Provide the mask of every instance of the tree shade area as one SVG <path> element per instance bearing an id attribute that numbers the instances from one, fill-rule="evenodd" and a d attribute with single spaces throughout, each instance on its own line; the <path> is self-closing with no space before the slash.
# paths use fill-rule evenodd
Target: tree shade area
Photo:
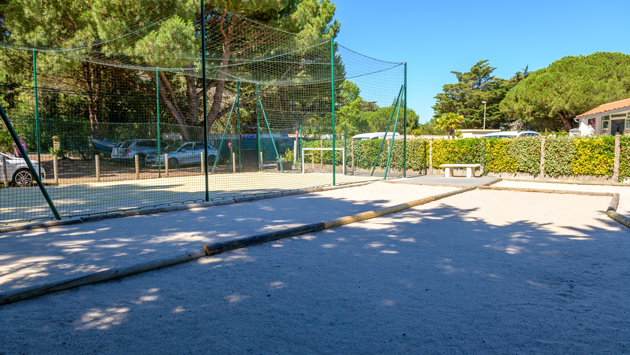
<path id="1" fill-rule="evenodd" d="M 207 3 L 202 14 L 198 1 L 162 1 L 158 3 L 143 0 L 121 3 L 82 0 L 69 2 L 58 0 L 41 3 L 22 0 L 4 2 L 0 12 L 0 105 L 4 107 L 17 132 L 25 137 L 28 150 L 42 160 L 41 154 L 92 162 L 100 156 L 96 174 L 110 162 L 119 162 L 115 155 L 130 140 L 155 140 L 158 156 L 187 142 L 203 142 L 206 136 L 217 154 L 206 168 L 213 172 L 242 171 L 246 159 L 253 160 L 257 171 L 291 157 L 298 164 L 302 140 L 325 140 L 335 138 L 340 147 L 354 134 L 386 130 L 405 133 L 405 118 L 411 129 L 417 124 L 417 115 L 406 110 L 406 63 L 381 61 L 355 52 L 334 40 L 341 24 L 333 19 L 335 6 L 327 0 L 307 0 L 219 1 L 215 4 Z M 117 209 L 205 199 L 196 195 L 163 200 L 158 197 L 140 201 L 122 201 Z M 154 158 L 156 170 L 143 170 L 148 154 L 139 154 L 141 169 L 123 165 L 115 168 L 141 177 L 145 171 L 160 177 L 167 161 Z M 5 127 L 0 128 L 0 151 L 12 153 L 14 144 Z M 245 183 L 243 190 L 258 191 Z M 341 165 L 340 155 L 335 163 Z"/>
<path id="2" fill-rule="evenodd" d="M 535 129 L 561 129 L 568 130 L 574 125 L 573 118 L 578 115 L 602 104 L 630 97 L 630 56 L 624 54 L 599 52 L 586 56 L 571 56 L 563 58 L 542 69 L 531 74 L 506 95 L 500 106 L 501 112 L 508 117 L 518 118 Z"/>
<path id="3" fill-rule="evenodd" d="M 180 125 L 184 137 L 191 138 L 184 127 L 201 124 L 200 102 L 203 92 L 200 47 L 200 22 L 197 1 L 151 3 L 137 0 L 121 8 L 109 2 L 63 2 L 36 6 L 26 1 L 10 1 L 6 7 L 5 14 L 9 44 L 4 44 L 0 62 L 7 89 L 0 99 L 11 110 L 26 100 L 17 98 L 19 91 L 33 86 L 33 52 L 37 54 L 39 87 L 64 92 L 76 91 L 86 93 L 87 115 L 75 115 L 74 119 L 89 119 L 93 135 L 104 137 L 99 130 L 101 123 L 132 122 L 149 115 L 145 112 L 130 112 L 129 104 L 124 113 L 100 113 L 112 101 L 102 95 L 112 94 L 139 97 L 155 94 L 157 83 L 162 104 L 162 122 Z M 332 20 L 335 7 L 326 1 L 265 1 L 254 3 L 229 0 L 223 4 L 234 12 L 209 4 L 206 8 L 206 83 L 209 99 L 207 117 L 208 126 L 223 122 L 230 111 L 239 82 L 243 125 L 254 124 L 255 86 L 259 86 L 259 98 L 267 103 L 267 112 L 292 112 L 291 116 L 276 117 L 288 129 L 295 130 L 300 124 L 325 125 L 331 118 L 321 117 L 331 111 L 331 70 L 333 70 L 337 104 L 341 110 L 346 102 L 342 99 L 344 85 L 354 85 L 361 94 L 363 105 L 364 118 L 345 118 L 352 113 L 345 109 L 340 120 L 370 125 L 378 108 L 391 106 L 404 80 L 403 63 L 389 63 L 362 56 L 337 43 L 330 45 L 341 25 Z M 395 84 L 383 86 L 383 78 Z M 334 68 L 331 68 L 331 50 L 333 54 Z M 60 103 L 59 110 L 68 109 Z"/>
<path id="4" fill-rule="evenodd" d="M 433 107 L 435 114 L 432 120 L 420 126 L 419 133 L 432 134 L 445 131 L 439 129 L 439 118 L 448 113 L 455 113 L 464 117 L 460 128 L 482 128 L 485 115 L 486 128 L 497 129 L 531 129 L 539 131 L 567 131 L 575 126 L 574 117 L 600 105 L 630 97 L 630 77 L 629 72 L 630 56 L 620 53 L 599 52 L 586 56 L 568 56 L 554 62 L 545 68 L 530 73 L 528 65 L 509 79 L 496 78 L 493 74 L 496 68 L 490 66 L 488 60 L 479 61 L 467 72 L 452 71 L 458 82 L 443 85 L 443 91 L 435 96 L 436 103 Z"/>
<path id="5" fill-rule="evenodd" d="M 443 85 L 443 91 L 436 96 L 436 103 L 433 107 L 435 114 L 434 118 L 438 119 L 448 113 L 455 113 L 463 116 L 461 128 L 482 128 L 485 109 L 486 128 L 498 128 L 508 123 L 499 109 L 499 105 L 509 91 L 529 74 L 527 68 L 507 80 L 496 77 L 492 75 L 496 68 L 490 66 L 488 59 L 477 62 L 468 72 L 451 71 L 457 77 L 457 83 Z"/>

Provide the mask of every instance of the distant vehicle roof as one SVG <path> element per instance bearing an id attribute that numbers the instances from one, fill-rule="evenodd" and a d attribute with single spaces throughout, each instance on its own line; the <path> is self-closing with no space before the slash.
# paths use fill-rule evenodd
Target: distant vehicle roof
<path id="1" fill-rule="evenodd" d="M 371 132 L 369 133 L 365 133 L 356 135 L 352 137 L 351 138 L 351 139 L 355 139 L 380 137 L 384 137 L 386 134 L 386 132 Z M 387 132 L 387 136 L 392 136 L 392 132 Z M 400 133 L 396 132 L 395 132 L 394 136 L 400 136 Z"/>
<path id="2" fill-rule="evenodd" d="M 488 138 L 497 137 L 508 137 L 529 136 L 540 136 L 540 134 L 534 131 L 528 130 L 522 130 L 518 131 L 505 131 L 495 132 L 489 133 L 483 136 L 484 137 Z"/>

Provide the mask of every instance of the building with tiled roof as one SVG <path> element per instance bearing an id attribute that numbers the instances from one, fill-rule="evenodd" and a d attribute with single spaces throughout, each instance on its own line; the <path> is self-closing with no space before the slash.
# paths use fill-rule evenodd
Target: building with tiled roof
<path id="1" fill-rule="evenodd" d="M 610 135 L 630 133 L 630 98 L 626 99 L 604 104 L 597 107 L 575 117 L 575 121 L 579 123 L 580 136 L 601 135 Z"/>

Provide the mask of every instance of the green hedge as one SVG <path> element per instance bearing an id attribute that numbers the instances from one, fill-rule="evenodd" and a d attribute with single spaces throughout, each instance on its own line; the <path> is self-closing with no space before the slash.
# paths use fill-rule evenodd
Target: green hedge
<path id="1" fill-rule="evenodd" d="M 433 147 L 432 151 L 433 165 L 436 168 L 443 164 L 461 163 L 470 164 L 483 164 L 484 158 L 483 140 L 479 138 L 469 138 L 467 139 L 448 140 L 442 139 L 433 141 Z"/>
<path id="2" fill-rule="evenodd" d="M 528 173 L 534 175 L 540 174 L 541 144 L 543 138 L 537 137 L 521 137 L 512 140 L 508 146 L 508 154 L 515 162 L 516 167 L 515 168 L 516 172 Z"/>
<path id="3" fill-rule="evenodd" d="M 485 173 L 492 172 L 499 173 L 503 172 L 512 173 L 520 172 L 535 175 L 540 174 L 541 145 L 542 137 L 523 137 L 514 139 L 492 139 L 472 138 L 452 140 L 445 139 L 433 140 L 433 167 L 438 168 L 443 164 L 454 163 L 483 164 Z M 546 138 L 545 143 L 545 173 L 551 176 L 576 175 L 612 175 L 614 158 L 614 136 L 590 138 L 574 138 L 564 137 Z M 418 172 L 428 167 L 429 141 L 422 139 L 409 139 L 407 143 L 407 167 Z M 360 168 L 371 169 L 381 144 L 381 140 L 370 140 L 368 141 L 355 141 L 355 165 Z M 625 178 L 630 177 L 630 137 L 622 137 L 620 177 Z M 390 167 L 402 170 L 403 162 L 402 156 L 403 140 L 396 140 L 394 145 Z M 377 166 L 385 168 L 390 141 L 387 141 L 380 156 Z M 325 152 L 325 163 L 331 163 L 331 152 Z M 316 141 L 314 146 L 319 146 L 319 141 Z M 325 145 L 331 141 L 324 141 Z M 315 162 L 319 162 L 318 155 Z"/>
<path id="4" fill-rule="evenodd" d="M 354 143 L 354 155 L 355 167 L 363 169 L 372 169 L 382 143 L 382 140 L 356 140 Z M 407 168 L 414 170 L 419 171 L 428 167 L 428 141 L 423 139 L 407 139 Z M 404 149 L 404 140 L 395 140 L 392 151 L 390 164 L 390 168 L 402 170 L 404 166 L 404 158 L 402 153 Z M 383 146 L 382 150 L 377 163 L 378 167 L 385 168 L 387 163 L 388 155 L 391 144 L 391 140 L 387 140 Z M 328 147 L 332 147 L 332 140 L 315 140 L 313 141 L 303 141 L 302 145 L 309 148 Z M 323 164 L 332 164 L 332 151 L 323 151 Z M 314 153 L 314 160 L 316 164 L 321 163 L 321 153 L 314 151 L 306 153 Z M 347 160 L 348 166 L 350 166 L 351 142 L 348 142 L 347 151 L 348 156 Z M 337 151 L 337 165 L 342 165 L 341 152 Z M 306 155 L 305 162 L 310 163 L 312 158 Z M 336 141 L 337 147 L 343 147 L 343 142 Z"/>
<path id="5" fill-rule="evenodd" d="M 572 163 L 576 156 L 575 146 L 572 138 L 565 137 L 549 138 L 545 142 L 545 173 L 551 176 L 572 175 Z"/>
<path id="6" fill-rule="evenodd" d="M 498 138 L 494 139 L 487 139 L 484 144 L 485 152 L 485 168 L 486 172 L 515 172 L 517 165 L 516 160 L 509 155 L 510 147 L 513 143 L 513 140 L 506 138 Z"/>
<path id="7" fill-rule="evenodd" d="M 442 164 L 451 163 L 479 163 L 484 166 L 485 172 L 505 172 L 512 173 L 521 172 L 536 175 L 540 174 L 541 145 L 542 137 L 523 137 L 514 139 L 485 139 L 473 138 L 453 140 L 434 140 L 433 145 L 433 166 L 437 168 Z M 566 137 L 546 138 L 545 143 L 545 173 L 551 176 L 576 175 L 589 175 L 612 176 L 614 160 L 614 136 L 609 136 L 589 138 L 572 138 Z M 622 138 L 622 150 L 620 158 L 620 178 L 624 179 L 630 177 L 630 136 Z"/>
<path id="8" fill-rule="evenodd" d="M 614 150 L 615 136 L 601 136 L 603 137 L 585 138 L 575 138 L 573 141 L 575 148 L 575 155 L 572 164 L 572 174 L 577 175 L 599 175 L 612 176 L 614 164 Z"/>
<path id="9" fill-rule="evenodd" d="M 422 139 L 407 139 L 407 168 L 416 171 L 420 171 L 424 169 L 428 168 L 429 164 L 428 160 L 429 148 L 429 144 L 428 140 Z M 399 142 L 395 142 L 395 146 L 396 144 Z"/>

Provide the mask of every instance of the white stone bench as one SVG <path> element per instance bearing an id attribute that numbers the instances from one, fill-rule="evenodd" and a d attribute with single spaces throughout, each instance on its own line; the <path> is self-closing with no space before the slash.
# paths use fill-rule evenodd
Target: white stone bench
<path id="1" fill-rule="evenodd" d="M 441 167 L 445 169 L 445 177 L 448 178 L 453 177 L 453 169 L 456 168 L 466 168 L 467 170 L 466 174 L 466 178 L 470 178 L 475 177 L 475 169 L 481 166 L 481 164 L 443 164 L 439 167 Z"/>

